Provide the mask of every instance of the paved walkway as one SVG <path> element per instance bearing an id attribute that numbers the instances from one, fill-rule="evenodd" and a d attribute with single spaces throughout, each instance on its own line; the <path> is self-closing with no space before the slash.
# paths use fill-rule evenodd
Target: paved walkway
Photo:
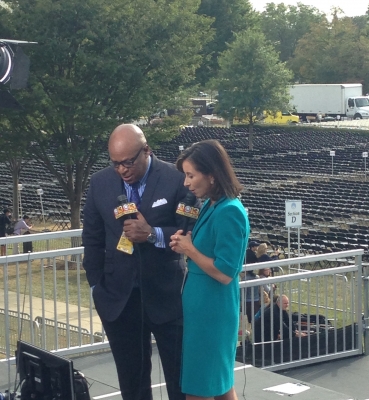
<path id="1" fill-rule="evenodd" d="M 69 304 L 67 309 L 66 303 L 58 301 L 54 304 L 54 300 L 48 300 L 33 296 L 31 297 L 32 307 L 32 313 L 30 306 L 30 300 L 29 296 L 26 296 L 23 306 L 23 297 L 17 298 L 16 292 L 8 292 L 8 296 L 9 310 L 17 312 L 23 312 L 30 315 L 33 321 L 38 316 L 64 323 L 67 323 L 67 318 L 69 314 L 69 325 L 80 326 L 90 332 L 102 331 L 102 325 L 95 309 L 92 310 L 92 322 L 89 308 L 83 307 L 78 308 L 78 306 L 73 304 Z M 4 290 L 0 288 L 0 308 L 5 309 L 4 298 Z"/>

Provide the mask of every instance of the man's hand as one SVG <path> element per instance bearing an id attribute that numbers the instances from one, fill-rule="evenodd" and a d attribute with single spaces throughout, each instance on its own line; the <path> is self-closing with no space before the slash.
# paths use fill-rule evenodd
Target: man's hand
<path id="1" fill-rule="evenodd" d="M 126 219 L 124 222 L 123 230 L 126 236 L 131 242 L 136 243 L 141 243 L 146 242 L 148 236 L 151 232 L 151 227 L 140 212 L 137 212 L 137 219 Z"/>

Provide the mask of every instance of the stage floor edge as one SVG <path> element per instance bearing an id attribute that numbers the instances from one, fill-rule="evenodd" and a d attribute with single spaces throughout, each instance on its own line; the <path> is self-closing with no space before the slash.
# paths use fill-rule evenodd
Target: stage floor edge
<path id="1" fill-rule="evenodd" d="M 329 390 L 318 386 L 272 372 L 264 370 L 247 365 L 245 366 L 237 362 L 235 364 L 235 387 L 239 399 L 254 400 L 262 400 L 281 399 L 281 394 L 276 392 L 266 391 L 265 389 L 278 385 L 287 383 L 298 384 L 304 384 L 310 389 L 292 396 L 299 400 L 323 399 L 326 400 L 354 400 L 352 397 Z M 90 395 L 92 400 L 121 400 L 118 384 L 114 361 L 110 352 L 105 352 L 77 358 L 73 358 L 74 367 L 84 373 L 90 384 Z M 152 371 L 153 391 L 153 396 L 154 400 L 168 400 L 165 384 L 161 383 L 164 379 L 162 368 L 159 361 L 156 349 L 153 349 Z M 8 383 L 7 364 L 0 362 L 0 392 L 4 393 Z M 14 389 L 15 366 L 11 366 L 11 388 Z"/>

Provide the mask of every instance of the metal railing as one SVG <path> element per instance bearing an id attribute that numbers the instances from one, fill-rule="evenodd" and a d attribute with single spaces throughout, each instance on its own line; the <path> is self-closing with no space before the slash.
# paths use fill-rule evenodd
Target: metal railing
<path id="1" fill-rule="evenodd" d="M 94 309 L 91 293 L 82 265 L 83 247 L 70 247 L 72 243 L 80 243 L 81 230 L 43 233 L 23 236 L 12 236 L 0 239 L 0 244 L 7 245 L 29 241 L 38 242 L 42 245 L 69 242 L 69 248 L 12 255 L 0 257 L 0 264 L 3 276 L 3 286 L 0 290 L 0 358 L 14 362 L 14 354 L 17 340 L 21 338 L 47 350 L 53 350 L 62 354 L 67 355 L 99 349 L 107 348 L 108 346 L 99 317 Z"/>
<path id="2" fill-rule="evenodd" d="M 238 358 L 254 365 L 273 370 L 317 362 L 329 359 L 363 353 L 363 336 L 367 347 L 368 338 L 365 334 L 368 320 L 368 267 L 362 265 L 362 249 L 336 253 L 317 255 L 259 263 L 244 267 L 245 271 L 258 268 L 279 268 L 279 275 L 266 279 L 278 287 L 270 294 L 287 295 L 290 302 L 288 317 L 289 323 L 295 322 L 298 330 L 306 329 L 306 336 L 295 338 L 292 330 L 269 343 L 265 342 L 265 332 L 261 329 L 261 341 L 256 341 L 254 319 L 249 327 L 244 326 L 245 291 L 253 287 L 259 287 L 265 283 L 265 279 L 240 282 L 243 336 L 243 341 L 247 345 L 238 349 Z M 3 275 L 3 286 L 0 290 L 0 355 L 12 364 L 17 339 L 21 337 L 38 346 L 65 355 L 69 355 L 107 348 L 108 344 L 99 318 L 94 308 L 91 292 L 82 266 L 83 247 L 44 251 L 0 257 L 0 264 Z M 39 241 L 68 239 L 81 236 L 81 230 L 38 234 L 0 239 L 0 244 L 7 242 Z M 265 302 L 261 297 L 261 328 L 267 324 Z M 320 260 L 339 265 L 331 268 L 314 269 Z M 251 333 L 246 341 L 246 327 Z M 274 337 L 274 327 L 270 333 Z"/>
<path id="3" fill-rule="evenodd" d="M 278 300 L 289 299 L 289 310 L 283 313 L 282 307 L 271 302 L 270 306 L 265 303 L 264 297 L 260 295 L 260 316 L 255 317 L 258 291 L 252 288 L 260 288 L 266 283 L 265 279 L 254 279 L 240 282 L 241 294 L 241 325 L 243 329 L 242 340 L 243 346 L 238 349 L 238 359 L 262 368 L 272 370 L 279 370 L 363 353 L 364 349 L 363 337 L 367 348 L 368 337 L 364 334 L 368 318 L 368 267 L 362 264 L 363 249 L 288 259 L 255 264 L 244 266 L 245 271 L 266 268 L 280 267 L 285 271 L 284 275 L 267 278 L 268 284 L 276 284 L 276 289 L 272 288 L 270 297 L 285 295 Z M 345 265 L 317 270 L 308 270 L 321 260 L 337 261 L 341 263 L 344 258 L 348 261 Z M 248 302 L 252 309 L 252 324 L 246 324 L 245 310 Z"/>
<path id="4" fill-rule="evenodd" d="M 22 248 L 24 243 L 32 242 L 33 246 L 33 251 L 44 251 L 64 249 L 80 246 L 81 244 L 81 235 L 82 229 L 76 229 L 72 230 L 68 230 L 55 232 L 46 232 L 23 235 L 13 235 L 2 238 L 0 238 L 0 245 L 6 247 L 6 254 L 8 255 L 22 253 Z"/>

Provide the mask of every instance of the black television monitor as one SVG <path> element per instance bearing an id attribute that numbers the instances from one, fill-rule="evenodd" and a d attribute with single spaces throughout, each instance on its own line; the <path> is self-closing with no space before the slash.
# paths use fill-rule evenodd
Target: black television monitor
<path id="1" fill-rule="evenodd" d="M 26 400 L 30 399 L 45 400 L 59 399 L 64 400 L 75 400 L 73 361 L 66 358 L 35 346 L 29 343 L 19 340 L 17 343 L 16 361 L 20 384 L 21 399 Z"/>

